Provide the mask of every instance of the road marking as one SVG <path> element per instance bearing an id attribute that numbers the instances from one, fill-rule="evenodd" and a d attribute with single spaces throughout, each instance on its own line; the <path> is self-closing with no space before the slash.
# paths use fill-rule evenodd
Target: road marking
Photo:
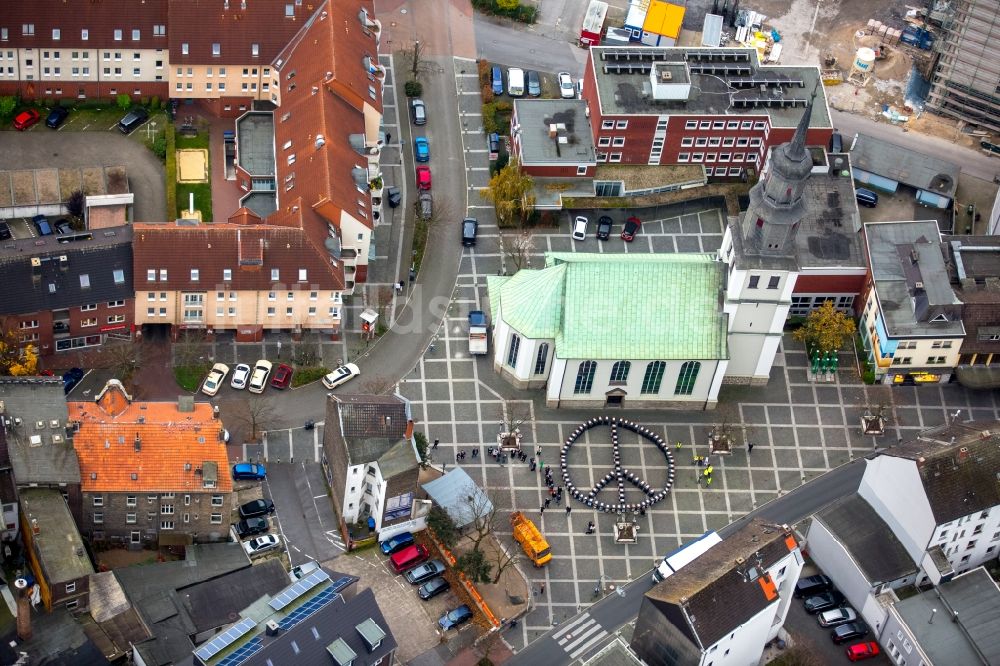
<path id="1" fill-rule="evenodd" d="M 479 95 L 481 91 L 459 91 L 459 94 L 464 95 Z"/>
<path id="2" fill-rule="evenodd" d="M 325 494 L 321 494 L 323 495 L 317 495 L 312 498 L 314 499 L 318 499 L 323 498 L 328 496 Z"/>
<path id="3" fill-rule="evenodd" d="M 589 618 L 589 612 L 585 612 L 576 619 L 568 624 L 565 625 L 558 630 L 552 633 L 552 637 L 554 640 L 559 638 L 563 634 L 571 630 L 573 627 Z"/>
<path id="4" fill-rule="evenodd" d="M 553 639 L 570 655 L 571 659 L 575 659 L 588 650 L 595 644 L 607 636 L 608 632 L 586 612 L 575 621 L 553 634 Z"/>
<path id="5" fill-rule="evenodd" d="M 467 77 L 476 78 L 478 77 L 478 73 L 458 73 L 457 72 L 456 77 Z"/>

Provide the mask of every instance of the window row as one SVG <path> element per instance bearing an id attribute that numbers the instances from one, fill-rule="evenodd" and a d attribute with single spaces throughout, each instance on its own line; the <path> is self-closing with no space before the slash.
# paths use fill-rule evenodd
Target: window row
<path id="1" fill-rule="evenodd" d="M 759 156 L 755 153 L 743 154 L 745 153 L 736 153 L 734 156 L 729 153 L 707 153 L 691 153 L 683 152 L 678 154 L 678 162 L 684 163 L 689 162 L 699 163 L 704 162 L 742 162 L 755 163 L 759 160 Z"/>
<path id="2" fill-rule="evenodd" d="M 681 147 L 760 147 L 762 144 L 762 139 L 758 138 L 740 137 L 684 137 L 681 141 Z"/>
<path id="3" fill-rule="evenodd" d="M 640 393 L 650 395 L 659 393 L 666 368 L 666 361 L 653 361 L 647 363 L 645 369 L 641 386 Z M 700 362 L 690 361 L 682 364 L 674 389 L 674 395 L 692 395 L 700 368 Z M 574 386 L 574 394 L 589 394 L 592 390 L 597 367 L 597 361 L 588 360 L 581 362 L 578 368 Z M 617 385 L 625 383 L 631 370 L 632 361 L 618 361 L 612 366 L 610 384 Z"/>
<path id="4" fill-rule="evenodd" d="M 727 121 L 702 121 L 690 120 L 685 122 L 685 129 L 692 130 L 734 130 L 738 129 L 743 130 L 762 130 L 766 129 L 766 123 L 762 121 L 750 121 L 746 120 L 740 121 L 731 120 Z"/>

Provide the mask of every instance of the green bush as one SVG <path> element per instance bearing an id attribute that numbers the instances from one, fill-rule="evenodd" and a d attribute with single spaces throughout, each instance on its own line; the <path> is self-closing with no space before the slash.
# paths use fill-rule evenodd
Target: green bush
<path id="1" fill-rule="evenodd" d="M 150 101 L 150 107 L 151 111 L 159 111 L 161 103 L 159 96 L 153 96 Z"/>
<path id="2" fill-rule="evenodd" d="M 408 97 L 418 97 L 422 95 L 422 84 L 418 81 L 414 80 L 410 80 L 405 83 L 404 87 L 405 95 Z"/>
<path id="3" fill-rule="evenodd" d="M 495 102 L 489 102 L 482 105 L 481 114 L 484 131 L 487 135 L 498 131 L 498 127 L 496 119 L 497 103 Z"/>
<path id="4" fill-rule="evenodd" d="M 153 141 L 152 150 L 160 160 L 165 160 L 166 154 L 167 152 L 166 139 L 165 135 L 159 135 L 159 133 Z"/>
<path id="5" fill-rule="evenodd" d="M 4 96 L 0 98 L 0 117 L 7 118 L 12 115 L 17 105 L 18 101 L 17 97 L 13 96 Z"/>
<path id="6" fill-rule="evenodd" d="M 481 86 L 485 87 L 491 85 L 491 72 L 492 66 L 489 61 L 481 59 L 477 61 L 477 69 Z"/>
<path id="7" fill-rule="evenodd" d="M 191 392 L 197 391 L 203 378 L 210 368 L 208 365 L 194 365 L 192 366 L 178 366 L 173 368 L 175 378 L 178 384 L 185 390 Z"/>
<path id="8" fill-rule="evenodd" d="M 118 94 L 116 98 L 116 103 L 119 108 L 123 111 L 127 111 L 130 107 L 132 103 L 129 95 L 125 94 Z"/>
<path id="9" fill-rule="evenodd" d="M 312 366 L 310 367 L 299 367 L 295 369 L 292 379 L 292 387 L 298 387 L 311 383 L 320 379 L 331 371 L 328 368 L 320 366 Z"/>

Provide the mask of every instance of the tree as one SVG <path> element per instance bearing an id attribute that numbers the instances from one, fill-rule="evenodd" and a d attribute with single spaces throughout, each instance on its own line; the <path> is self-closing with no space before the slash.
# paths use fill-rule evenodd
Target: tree
<path id="1" fill-rule="evenodd" d="M 818 308 L 809 313 L 804 324 L 792 334 L 795 339 L 806 344 L 808 350 L 816 349 L 821 353 L 838 351 L 855 332 L 855 323 L 849 316 L 835 309 L 832 300 L 827 300 Z"/>
<path id="2" fill-rule="evenodd" d="M 425 60 L 424 57 L 426 50 L 426 46 L 422 41 L 418 35 L 409 49 L 403 49 L 401 52 L 408 62 L 408 69 L 412 80 L 417 80 L 422 73 L 429 71 L 431 63 Z"/>
<path id="3" fill-rule="evenodd" d="M 531 176 L 522 172 L 517 159 L 512 159 L 508 164 L 491 178 L 488 187 L 481 191 L 481 196 L 492 203 L 495 209 L 499 226 L 509 228 L 522 226 L 534 208 L 533 181 Z"/>
<path id="4" fill-rule="evenodd" d="M 116 102 L 118 107 L 123 111 L 127 111 L 130 107 L 132 102 L 130 96 L 126 94 L 118 94 L 116 98 Z"/>
<path id="5" fill-rule="evenodd" d="M 144 342 L 136 341 L 117 340 L 108 342 L 97 348 L 91 358 L 89 365 L 112 370 L 115 376 L 127 384 L 131 379 L 136 369 L 143 364 L 147 348 Z"/>
<path id="6" fill-rule="evenodd" d="M 519 4 L 519 0 L 495 0 L 498 8 L 504 12 L 508 13 L 512 11 L 516 10 Z"/>
<path id="7" fill-rule="evenodd" d="M 427 524 L 433 531 L 441 542 L 450 549 L 457 543 L 459 536 L 459 532 L 453 520 L 446 510 L 436 505 L 431 508 L 427 518 Z"/>
<path id="8" fill-rule="evenodd" d="M 17 98 L 13 96 L 4 96 L 0 98 L 0 117 L 6 118 L 12 115 L 17 105 Z"/>
<path id="9" fill-rule="evenodd" d="M 520 559 L 516 551 L 512 551 L 505 549 L 497 540 L 493 545 L 492 557 L 490 559 L 491 565 L 495 567 L 495 574 L 491 582 L 495 584 L 499 583 L 504 571 L 514 564 Z"/>
<path id="10" fill-rule="evenodd" d="M 492 580 L 490 575 L 492 566 L 487 560 L 484 554 L 476 548 L 465 553 L 457 558 L 455 568 L 462 572 L 474 583 L 488 583 Z"/>
<path id="11" fill-rule="evenodd" d="M 249 431 L 249 441 L 256 441 L 259 435 L 270 428 L 277 418 L 277 413 L 271 404 L 262 397 L 252 396 L 247 396 L 235 403 L 231 416 L 235 421 L 246 427 Z"/>
<path id="12" fill-rule="evenodd" d="M 522 228 L 519 232 L 512 234 L 499 234 L 498 243 L 504 262 L 512 265 L 515 272 L 522 268 L 530 265 L 530 256 L 535 250 L 533 233 L 528 228 Z"/>
<path id="13" fill-rule="evenodd" d="M 86 197 L 82 190 L 76 190 L 71 193 L 65 204 L 69 215 L 79 220 L 83 220 Z"/>
<path id="14" fill-rule="evenodd" d="M 429 457 L 428 458 L 429 444 L 426 436 L 423 432 L 414 432 L 414 439 L 421 466 L 422 468 L 426 469 L 428 463 Z"/>
<path id="15" fill-rule="evenodd" d="M 472 485 L 465 489 L 464 498 L 468 514 L 471 518 L 468 537 L 472 544 L 474 551 L 480 551 L 482 542 L 495 531 L 499 518 L 498 503 L 492 499 L 485 490 Z"/>
<path id="16" fill-rule="evenodd" d="M 519 429 L 523 425 L 531 423 L 532 419 L 531 415 L 532 403 L 529 401 L 508 399 L 499 405 L 496 412 L 502 432 L 513 432 Z"/>
<path id="17" fill-rule="evenodd" d="M 396 383 L 392 380 L 388 378 L 380 376 L 367 377 L 361 382 L 360 387 L 363 393 L 373 395 L 380 395 L 388 393 L 396 387 Z"/>
<path id="18" fill-rule="evenodd" d="M 28 376 L 37 374 L 38 358 L 37 348 L 32 343 L 25 343 L 18 327 L 16 320 L 6 319 L 0 322 L 0 375 L 17 376 Z"/>

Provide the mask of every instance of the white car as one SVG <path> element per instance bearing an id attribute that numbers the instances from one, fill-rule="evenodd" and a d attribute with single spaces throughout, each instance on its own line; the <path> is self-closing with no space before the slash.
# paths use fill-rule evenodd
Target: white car
<path id="1" fill-rule="evenodd" d="M 255 364 L 252 375 L 249 382 L 249 392 L 259 394 L 263 393 L 267 385 L 267 381 L 270 375 L 272 368 L 271 362 L 261 359 Z"/>
<path id="2" fill-rule="evenodd" d="M 231 381 L 231 387 L 235 389 L 242 389 L 246 388 L 247 383 L 251 370 L 249 365 L 240 363 L 235 367 Z"/>
<path id="3" fill-rule="evenodd" d="M 576 90 L 572 78 L 568 72 L 559 72 L 557 76 L 560 89 L 560 94 L 563 99 L 573 99 L 576 95 Z"/>
<path id="4" fill-rule="evenodd" d="M 247 554 L 252 557 L 259 554 L 278 548 L 281 543 L 279 536 L 269 534 L 252 538 L 242 544 Z"/>
<path id="5" fill-rule="evenodd" d="M 360 371 L 357 365 L 349 363 L 338 368 L 332 372 L 324 376 L 322 380 L 323 385 L 328 389 L 332 389 L 345 383 L 354 377 L 360 375 Z"/>
<path id="6" fill-rule="evenodd" d="M 229 372 L 229 367 L 222 363 L 215 363 L 210 372 L 204 381 L 201 389 L 202 393 L 208 396 L 215 396 L 218 392 L 221 386 Z"/>
<path id="7" fill-rule="evenodd" d="M 588 224 L 588 219 L 583 216 L 577 216 L 574 220 L 572 235 L 573 240 L 578 241 L 582 241 L 586 239 L 587 228 Z"/>

